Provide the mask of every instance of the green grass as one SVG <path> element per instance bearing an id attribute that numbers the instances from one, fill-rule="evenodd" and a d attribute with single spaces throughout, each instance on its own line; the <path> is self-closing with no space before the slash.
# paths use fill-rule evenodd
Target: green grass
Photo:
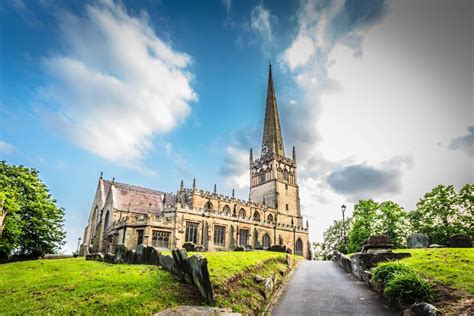
<path id="1" fill-rule="evenodd" d="M 399 249 L 394 252 L 408 252 L 413 256 L 402 260 L 422 275 L 432 280 L 439 282 L 468 293 L 474 295 L 474 248 L 435 248 L 433 249 Z"/>
<path id="2" fill-rule="evenodd" d="M 286 253 L 263 251 L 250 251 L 246 252 L 201 252 L 199 253 L 208 259 L 208 266 L 211 282 L 214 286 L 219 286 L 223 284 L 228 280 L 237 274 L 256 265 L 259 265 L 268 260 L 274 259 L 283 261 L 286 257 Z"/>
<path id="3" fill-rule="evenodd" d="M 140 265 L 115 265 L 81 259 L 60 259 L 56 260 L 27 261 L 0 265 L 0 315 L 17 314 L 68 314 L 72 313 L 89 314 L 150 314 L 176 305 L 203 305 L 195 290 L 178 282 L 168 273 L 154 266 Z"/>

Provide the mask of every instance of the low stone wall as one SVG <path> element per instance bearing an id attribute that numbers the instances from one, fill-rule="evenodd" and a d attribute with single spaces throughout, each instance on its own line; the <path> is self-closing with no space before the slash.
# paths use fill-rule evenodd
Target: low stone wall
<path id="1" fill-rule="evenodd" d="M 364 281 L 368 282 L 368 276 L 366 271 L 368 271 L 379 263 L 382 262 L 399 260 L 404 258 L 411 257 L 411 253 L 396 253 L 388 252 L 386 253 L 357 253 L 351 256 L 352 273 L 360 279 Z"/>
<path id="2" fill-rule="evenodd" d="M 334 261 L 340 266 L 343 268 L 344 268 L 347 273 L 352 273 L 352 265 L 351 258 L 348 256 L 337 251 L 336 250 L 333 256 L 333 261 Z"/>
<path id="3" fill-rule="evenodd" d="M 187 253 L 185 249 L 176 249 L 172 251 L 172 256 L 164 255 L 154 247 L 142 245 L 137 246 L 136 250 L 128 249 L 123 245 L 118 245 L 115 249 L 115 253 L 108 253 L 105 255 L 98 253 L 86 255 L 86 260 L 95 260 L 114 264 L 118 263 L 131 264 L 141 264 L 156 265 L 161 267 L 165 270 L 178 276 L 184 282 L 194 285 L 205 300 L 207 304 L 214 304 L 213 294 L 207 264 L 207 259 L 199 255 L 195 255 L 188 258 Z"/>

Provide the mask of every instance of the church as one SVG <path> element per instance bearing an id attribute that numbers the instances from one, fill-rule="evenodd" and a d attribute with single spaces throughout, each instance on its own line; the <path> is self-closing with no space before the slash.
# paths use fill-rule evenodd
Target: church
<path id="1" fill-rule="evenodd" d="M 286 156 L 270 64 L 269 71 L 262 144 L 260 157 L 254 159 L 252 149 L 249 156 L 250 190 L 249 200 L 244 200 L 229 196 L 218 194 L 215 187 L 213 192 L 205 191 L 197 188 L 195 179 L 191 187 L 184 187 L 183 181 L 175 194 L 105 179 L 100 176 L 81 247 L 81 254 L 100 252 L 105 254 L 114 252 L 115 246 L 121 245 L 134 250 L 137 245 L 143 244 L 161 249 L 172 249 L 182 247 L 184 243 L 191 243 L 203 251 L 230 251 L 241 245 L 248 249 L 267 249 L 274 245 L 284 246 L 294 254 L 310 259 L 311 255 L 308 233 L 308 222 L 304 223 L 300 208 L 299 189 L 297 182 L 297 167 L 295 147 L 290 158 Z"/>

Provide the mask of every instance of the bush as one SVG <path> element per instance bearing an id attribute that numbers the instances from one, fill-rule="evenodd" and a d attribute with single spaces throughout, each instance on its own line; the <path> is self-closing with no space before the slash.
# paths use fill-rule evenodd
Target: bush
<path id="1" fill-rule="evenodd" d="M 390 300 L 399 303 L 403 308 L 414 303 L 423 302 L 430 302 L 434 300 L 434 294 L 429 282 L 418 274 L 414 272 L 402 272 L 398 273 L 395 273 L 393 277 L 386 285 L 384 291 L 384 295 Z"/>
<path id="2" fill-rule="evenodd" d="M 383 287 L 398 273 L 402 273 L 415 272 L 412 268 L 405 263 L 397 261 L 392 261 L 390 262 L 386 262 L 378 264 L 372 271 L 374 281 L 379 285 Z"/>
<path id="3" fill-rule="evenodd" d="M 286 246 L 278 245 L 272 245 L 269 249 L 268 247 L 268 251 L 281 252 L 286 252 Z"/>
<path id="4" fill-rule="evenodd" d="M 239 245 L 235 247 L 234 250 L 235 251 L 245 251 L 245 247 L 241 245 Z"/>

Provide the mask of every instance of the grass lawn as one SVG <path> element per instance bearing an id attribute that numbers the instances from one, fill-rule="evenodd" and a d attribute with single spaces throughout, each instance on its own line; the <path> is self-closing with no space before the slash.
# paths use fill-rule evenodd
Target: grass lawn
<path id="1" fill-rule="evenodd" d="M 150 314 L 176 305 L 199 305 L 203 304 L 196 291 L 191 287 L 181 284 L 168 273 L 154 266 L 140 265 L 116 265 L 80 259 L 67 259 L 26 261 L 0 265 L 0 314 L 68 314 L 72 313 L 89 314 Z"/>
<path id="2" fill-rule="evenodd" d="M 412 257 L 401 260 L 410 265 L 418 272 L 428 278 L 442 283 L 454 288 L 468 293 L 474 296 L 474 248 L 435 248 L 433 249 L 399 249 L 394 252 L 407 252 L 411 253 Z"/>

